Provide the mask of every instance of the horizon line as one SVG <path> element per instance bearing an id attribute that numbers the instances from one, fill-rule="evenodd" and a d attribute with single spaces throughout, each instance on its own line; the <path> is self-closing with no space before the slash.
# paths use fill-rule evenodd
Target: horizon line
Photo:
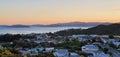
<path id="1" fill-rule="evenodd" d="M 9 25 L 7 26 L 16 25 L 52 25 L 57 24 L 70 23 L 102 23 L 100 24 L 105 23 L 120 23 L 120 22 L 83 22 L 75 21 L 73 22 L 62 22 L 58 23 L 46 24 L 0 24 L 0 26 L 3 25 Z"/>

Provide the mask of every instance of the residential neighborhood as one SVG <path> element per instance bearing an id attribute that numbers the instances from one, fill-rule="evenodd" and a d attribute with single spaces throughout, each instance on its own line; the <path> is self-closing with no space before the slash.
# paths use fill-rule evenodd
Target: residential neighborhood
<path id="1" fill-rule="evenodd" d="M 36 34 L 32 33 L 34 34 L 25 34 L 13 35 L 11 34 L 2 35 L 1 34 L 0 39 L 5 41 L 0 41 L 0 56 L 14 56 L 23 57 L 21 56 L 26 57 L 37 57 L 35 56 L 42 57 L 119 57 L 120 55 L 120 40 L 119 36 L 109 35 L 79 35 L 65 36 L 61 36 L 53 34 L 54 35 L 45 33 L 44 34 L 40 33 L 42 34 Z M 1 38 L 5 36 L 10 36 L 7 38 L 12 37 L 13 37 L 13 38 L 5 40 L 6 39 L 5 38 L 3 39 Z M 14 35 L 15 37 L 17 36 L 18 38 L 14 38 Z"/>

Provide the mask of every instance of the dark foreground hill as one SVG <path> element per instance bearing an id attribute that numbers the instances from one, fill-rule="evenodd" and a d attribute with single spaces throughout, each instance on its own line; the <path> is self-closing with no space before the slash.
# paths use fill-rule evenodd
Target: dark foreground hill
<path id="1" fill-rule="evenodd" d="M 98 26 L 86 29 L 74 29 L 64 30 L 56 32 L 54 33 L 56 34 L 64 36 L 67 35 L 81 34 L 94 34 L 105 35 L 103 34 L 107 35 L 112 34 L 116 35 L 120 35 L 120 24 L 116 23 L 117 24 L 104 25 L 98 25 Z"/>

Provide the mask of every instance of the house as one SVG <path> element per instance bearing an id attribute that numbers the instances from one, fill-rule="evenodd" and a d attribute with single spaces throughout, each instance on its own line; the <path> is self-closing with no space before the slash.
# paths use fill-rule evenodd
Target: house
<path id="1" fill-rule="evenodd" d="M 32 56 L 34 55 L 38 55 L 38 52 L 37 51 L 33 51 L 29 49 L 30 50 L 23 49 L 19 51 L 22 53 L 22 56 L 29 54 Z"/>
<path id="2" fill-rule="evenodd" d="M 101 41 L 106 44 L 108 41 L 108 39 L 106 38 L 101 38 Z"/>
<path id="3" fill-rule="evenodd" d="M 113 42 L 113 43 L 117 48 L 120 44 L 120 42 Z"/>
<path id="4" fill-rule="evenodd" d="M 58 49 L 53 53 L 55 57 L 69 57 L 69 53 L 70 54 L 68 50 L 66 49 Z"/>
<path id="5" fill-rule="evenodd" d="M 105 38 L 101 38 L 101 41 L 104 43 L 116 42 L 120 41 L 119 40 L 119 38 L 112 38 L 114 39 L 107 38 L 103 37 Z"/>
<path id="6" fill-rule="evenodd" d="M 109 35 L 98 35 L 102 38 L 105 38 L 103 37 L 108 38 L 109 38 Z"/>
<path id="7" fill-rule="evenodd" d="M 79 57 L 81 56 L 76 53 L 70 53 L 70 57 Z"/>
<path id="8" fill-rule="evenodd" d="M 80 41 L 86 41 L 92 38 L 90 35 L 73 35 L 73 37 L 75 37 Z"/>
<path id="9" fill-rule="evenodd" d="M 27 54 L 30 54 L 32 56 L 40 54 L 39 53 L 44 51 L 44 48 L 40 45 L 36 47 L 31 49 L 21 49 L 20 52 L 21 52 L 23 56 Z"/>
<path id="10" fill-rule="evenodd" d="M 50 38 L 47 34 L 43 33 L 42 34 L 38 34 L 36 35 L 36 39 L 34 39 L 34 42 L 39 44 L 40 43 L 49 41 L 48 40 L 48 38 Z"/>
<path id="11" fill-rule="evenodd" d="M 88 35 L 72 35 L 71 37 L 72 39 L 76 39 L 76 38 L 80 41 L 85 41 L 89 39 L 91 37 Z"/>
<path id="12" fill-rule="evenodd" d="M 90 35 L 90 36 L 94 38 L 95 37 L 99 37 L 99 35 L 94 34 Z"/>
<path id="13" fill-rule="evenodd" d="M 58 41 L 56 40 L 49 40 L 48 43 L 52 43 L 57 44 Z"/>
<path id="14" fill-rule="evenodd" d="M 68 49 L 59 49 L 57 50 L 53 53 L 55 57 L 79 57 L 81 56 L 76 53 L 72 52 L 72 53 L 67 50 Z"/>
<path id="15" fill-rule="evenodd" d="M 72 35 L 73 38 L 90 38 L 92 36 L 86 35 Z"/>
<path id="16" fill-rule="evenodd" d="M 84 38 L 88 37 L 88 35 L 72 35 L 73 38 Z"/>
<path id="17" fill-rule="evenodd" d="M 93 53 L 93 57 L 110 57 L 110 55 L 108 54 L 103 53 L 105 52 L 100 51 L 96 51 Z"/>
<path id="18" fill-rule="evenodd" d="M 46 34 L 44 33 L 41 34 L 37 35 L 36 36 L 37 40 L 40 40 L 43 39 L 45 40 L 50 37 Z"/>
<path id="19" fill-rule="evenodd" d="M 44 48 L 40 45 L 36 47 L 31 49 L 31 51 L 37 52 L 40 53 L 38 52 L 43 52 L 44 50 Z"/>
<path id="20" fill-rule="evenodd" d="M 86 45 L 82 47 L 82 52 L 89 53 L 93 53 L 94 51 L 98 51 L 100 49 L 95 45 Z"/>
<path id="21" fill-rule="evenodd" d="M 30 54 L 30 51 L 25 49 L 20 49 L 22 50 L 18 50 L 21 52 L 23 56 L 27 54 Z"/>
<path id="22" fill-rule="evenodd" d="M 44 40 L 35 40 L 34 42 L 39 44 L 40 43 L 47 42 Z"/>
<path id="23" fill-rule="evenodd" d="M 99 54 L 94 54 L 93 57 L 110 57 L 110 55 L 109 54 L 101 53 Z"/>
<path id="24" fill-rule="evenodd" d="M 51 48 L 45 48 L 46 53 L 47 52 L 51 52 L 54 51 L 54 47 L 49 47 Z"/>

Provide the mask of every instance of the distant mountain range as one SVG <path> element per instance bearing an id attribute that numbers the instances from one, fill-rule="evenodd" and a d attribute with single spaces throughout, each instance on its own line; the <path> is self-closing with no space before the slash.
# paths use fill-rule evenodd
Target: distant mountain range
<path id="1" fill-rule="evenodd" d="M 35 25 L 0 25 L 0 27 L 12 27 L 19 28 L 24 27 L 22 28 L 27 27 L 79 27 L 83 26 L 81 27 L 92 26 L 96 26 L 102 24 L 107 25 L 112 23 L 107 23 L 93 22 L 70 22 L 68 23 L 60 23 L 47 25 L 43 25 L 39 24 Z"/>
<path id="2" fill-rule="evenodd" d="M 32 25 L 35 26 L 41 26 L 54 27 L 78 27 L 83 26 L 81 27 L 92 26 L 96 26 L 102 24 L 107 25 L 111 23 L 105 23 L 93 22 L 86 22 L 88 23 L 84 22 L 70 22 L 68 23 L 60 23 L 47 25 Z"/>
<path id="3" fill-rule="evenodd" d="M 114 23 L 116 24 L 103 25 L 99 25 L 91 28 L 85 29 L 72 29 L 64 30 L 56 32 L 55 33 L 55 34 L 63 36 L 69 35 L 82 34 L 89 34 L 87 35 L 92 34 L 105 35 L 113 34 L 116 35 L 120 35 L 120 23 Z"/>

